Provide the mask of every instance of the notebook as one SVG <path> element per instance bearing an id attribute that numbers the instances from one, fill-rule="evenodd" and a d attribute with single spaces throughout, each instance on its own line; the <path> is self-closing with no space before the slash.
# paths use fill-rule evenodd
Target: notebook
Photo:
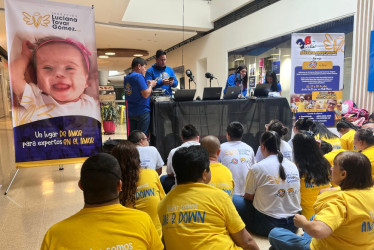
<path id="1" fill-rule="evenodd" d="M 205 88 L 204 89 L 203 96 L 203 100 L 220 100 L 221 97 L 222 87 L 207 87 Z"/>
<path id="2" fill-rule="evenodd" d="M 174 101 L 193 101 L 196 91 L 196 89 L 179 89 L 181 90 L 177 90 L 174 95 Z"/>
<path id="3" fill-rule="evenodd" d="M 240 86 L 229 86 L 226 90 L 226 92 L 223 99 L 237 99 L 239 94 L 240 94 L 241 88 Z"/>
<path id="4" fill-rule="evenodd" d="M 271 85 L 272 84 L 257 84 L 254 91 L 254 96 L 259 97 L 268 97 L 270 91 Z"/>

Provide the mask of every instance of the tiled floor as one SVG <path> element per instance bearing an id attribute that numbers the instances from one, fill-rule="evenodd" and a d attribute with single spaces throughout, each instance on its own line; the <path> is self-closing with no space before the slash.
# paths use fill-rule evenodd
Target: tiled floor
<path id="1" fill-rule="evenodd" d="M 10 190 L 7 195 L 3 195 L 7 187 L 1 187 L 0 202 L 0 249 L 4 250 L 17 249 L 39 249 L 45 233 L 50 226 L 61 220 L 66 218 L 80 210 L 83 206 L 83 195 L 77 184 L 78 182 L 81 164 L 70 164 L 64 166 L 64 170 L 59 170 L 59 166 L 54 166 L 35 168 L 26 168 L 20 170 Z M 113 139 L 125 139 L 126 135 L 126 131 L 124 126 L 119 126 L 114 135 L 107 135 L 103 136 L 103 142 L 110 137 Z M 264 237 L 255 236 L 256 241 L 261 249 L 269 249 L 269 241 Z"/>

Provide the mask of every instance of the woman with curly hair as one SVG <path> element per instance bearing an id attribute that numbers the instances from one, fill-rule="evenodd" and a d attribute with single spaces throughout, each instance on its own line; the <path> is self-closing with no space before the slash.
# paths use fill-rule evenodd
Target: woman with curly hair
<path id="1" fill-rule="evenodd" d="M 140 160 L 139 153 L 135 145 L 129 141 L 123 141 L 115 146 L 112 151 L 112 155 L 117 158 L 117 159 L 120 164 L 122 172 L 122 192 L 120 195 L 120 203 L 124 206 L 141 210 L 149 214 L 161 238 L 162 235 L 162 228 L 158 217 L 157 208 L 159 203 L 165 196 L 165 194 L 156 171 L 152 169 L 140 169 Z"/>
<path id="2" fill-rule="evenodd" d="M 318 193 L 322 189 L 331 187 L 329 170 L 331 167 L 329 162 L 323 155 L 317 142 L 312 135 L 308 134 L 311 132 L 305 132 L 294 135 L 293 141 L 294 149 L 293 148 L 294 156 L 294 161 L 299 171 L 302 214 L 309 220 L 314 213 L 313 204 L 317 198 Z"/>
<path id="3" fill-rule="evenodd" d="M 269 122 L 269 123 L 265 125 L 266 131 L 276 131 L 281 139 L 284 136 L 288 133 L 288 128 L 283 125 L 283 123 L 278 120 L 274 119 Z M 280 151 L 283 155 L 283 156 L 291 161 L 292 161 L 292 149 L 288 143 L 282 139 L 280 141 Z M 256 154 L 256 161 L 258 162 L 264 159 L 265 158 L 262 154 L 259 145 L 259 147 Z"/>

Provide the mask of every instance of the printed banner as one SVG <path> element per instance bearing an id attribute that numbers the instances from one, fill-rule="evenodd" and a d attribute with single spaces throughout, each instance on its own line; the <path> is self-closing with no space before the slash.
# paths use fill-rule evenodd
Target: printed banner
<path id="1" fill-rule="evenodd" d="M 94 11 L 91 7 L 45 1 L 27 0 L 5 0 L 5 7 L 10 81 L 12 96 L 13 125 L 16 157 L 16 162 L 25 162 L 72 158 L 87 157 L 101 151 L 102 140 L 101 135 L 101 121 L 99 104 L 98 77 L 96 54 L 96 40 L 94 22 Z"/>
<path id="2" fill-rule="evenodd" d="M 374 91 L 374 31 L 371 31 L 370 46 L 369 64 L 369 68 L 368 83 L 368 91 Z"/>
<path id="3" fill-rule="evenodd" d="M 291 107 L 294 113 L 301 112 L 308 112 L 309 116 L 313 112 L 318 112 L 312 117 L 320 117 L 320 111 L 334 112 L 336 115 L 332 116 L 332 119 L 340 119 L 339 110 L 338 99 L 340 100 L 340 111 L 341 109 L 341 98 L 334 98 L 334 107 L 332 110 L 332 104 L 327 104 L 328 99 L 312 98 L 312 93 L 324 93 L 327 95 L 343 89 L 344 65 L 344 53 L 345 37 L 344 33 L 293 33 L 291 41 L 291 62 L 292 66 L 291 73 Z M 331 123 L 324 118 L 319 119 L 326 125 Z M 296 118 L 304 114 L 296 114 Z M 327 113 L 323 112 L 322 113 L 327 116 Z M 335 124 L 332 120 L 332 126 Z"/>

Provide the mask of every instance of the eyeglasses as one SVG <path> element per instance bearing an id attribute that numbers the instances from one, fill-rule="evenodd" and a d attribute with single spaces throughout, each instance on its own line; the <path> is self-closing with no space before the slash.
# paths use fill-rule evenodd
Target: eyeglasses
<path id="1" fill-rule="evenodd" d="M 335 106 L 338 104 L 329 102 L 328 105 Z"/>

